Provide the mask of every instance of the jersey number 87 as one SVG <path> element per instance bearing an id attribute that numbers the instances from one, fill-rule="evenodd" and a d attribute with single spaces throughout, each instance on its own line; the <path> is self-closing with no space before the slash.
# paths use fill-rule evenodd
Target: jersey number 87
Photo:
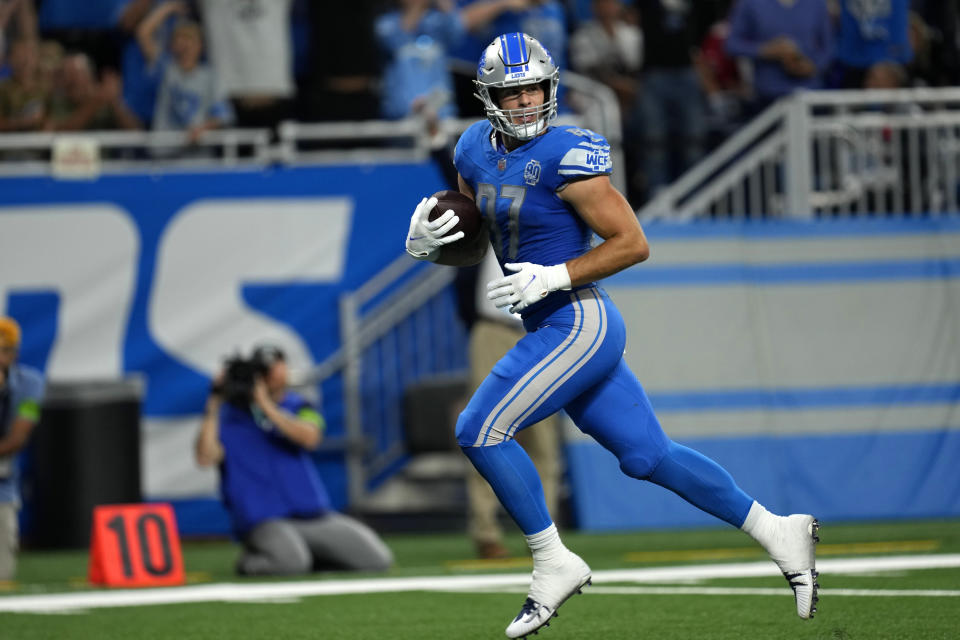
<path id="1" fill-rule="evenodd" d="M 477 204 L 488 220 L 493 237 L 492 242 L 497 258 L 502 261 L 516 260 L 519 244 L 519 221 L 521 208 L 526 196 L 526 187 L 502 184 L 499 196 L 510 201 L 507 213 L 507 220 L 508 243 L 504 245 L 503 233 L 496 220 L 496 202 L 498 195 L 495 185 L 487 183 L 479 183 L 477 187 Z"/>

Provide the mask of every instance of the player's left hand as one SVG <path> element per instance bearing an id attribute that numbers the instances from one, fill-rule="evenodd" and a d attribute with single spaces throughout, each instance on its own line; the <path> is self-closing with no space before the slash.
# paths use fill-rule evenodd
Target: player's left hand
<path id="1" fill-rule="evenodd" d="M 516 273 L 491 281 L 487 285 L 487 296 L 499 309 L 508 306 L 511 313 L 516 313 L 547 296 L 551 292 L 562 289 L 570 289 L 571 281 L 565 264 L 546 266 L 526 262 L 522 263 L 507 263 L 503 266 Z"/>

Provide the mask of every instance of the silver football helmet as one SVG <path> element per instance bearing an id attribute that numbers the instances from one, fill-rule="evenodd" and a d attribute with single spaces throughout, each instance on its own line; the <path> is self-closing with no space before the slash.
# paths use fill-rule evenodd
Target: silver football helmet
<path id="1" fill-rule="evenodd" d="M 483 102 L 486 116 L 496 130 L 520 140 L 529 140 L 542 133 L 557 114 L 557 92 L 559 81 L 559 70 L 548 51 L 534 38 L 524 33 L 515 32 L 500 35 L 487 46 L 480 58 L 475 83 L 477 91 L 474 95 Z M 491 90 L 535 84 L 548 83 L 544 90 L 544 103 L 533 112 L 529 109 L 503 109 L 498 105 L 496 91 L 491 96 Z M 535 121 L 523 122 L 525 116 L 536 115 Z"/>

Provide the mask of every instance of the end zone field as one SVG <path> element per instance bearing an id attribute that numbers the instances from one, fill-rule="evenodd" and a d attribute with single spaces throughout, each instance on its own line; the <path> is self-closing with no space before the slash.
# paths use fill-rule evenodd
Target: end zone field
<path id="1" fill-rule="evenodd" d="M 771 561 L 744 535 L 731 529 L 595 534 L 565 532 L 564 540 L 594 568 L 594 585 L 564 605 L 551 627 L 540 632 L 542 638 L 671 639 L 705 638 L 890 639 L 960 638 L 960 520 L 935 521 L 822 525 L 818 559 L 822 597 L 816 618 L 807 622 L 796 618 L 791 592 Z M 86 552 L 22 552 L 17 582 L 0 590 L 0 637 L 13 639 L 204 638 L 471 639 L 504 637 L 503 629 L 522 604 L 531 566 L 519 534 L 508 541 L 515 558 L 493 562 L 474 561 L 469 541 L 460 534 L 387 536 L 398 565 L 385 575 L 318 574 L 304 578 L 257 580 L 232 575 L 235 548 L 227 542 L 186 542 L 183 549 L 188 581 L 185 587 L 123 590 L 93 589 L 85 584 Z"/>

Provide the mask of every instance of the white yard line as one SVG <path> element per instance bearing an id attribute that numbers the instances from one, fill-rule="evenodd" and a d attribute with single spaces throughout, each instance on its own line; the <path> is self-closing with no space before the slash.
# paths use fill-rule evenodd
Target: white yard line
<path id="1" fill-rule="evenodd" d="M 711 587 L 665 586 L 661 587 L 629 586 L 600 586 L 594 585 L 585 590 L 584 594 L 597 595 L 728 595 L 793 596 L 792 590 L 784 588 Z M 821 589 L 819 591 L 821 597 L 834 597 L 839 596 L 852 597 L 960 597 L 960 590 L 929 590 L 839 589 Z M 526 588 L 510 587 L 495 590 L 501 593 L 526 593 Z"/>
<path id="2" fill-rule="evenodd" d="M 0 597 L 0 612 L 60 613 L 98 608 L 205 602 L 254 602 L 287 601 L 292 598 L 327 595 L 416 591 L 480 591 L 490 589 L 510 590 L 513 586 L 523 592 L 531 579 L 528 571 L 520 574 L 501 574 L 353 579 L 261 583 L 222 583 L 163 588 L 110 590 L 34 595 L 20 595 Z M 603 586 L 612 583 L 688 582 L 707 579 L 775 576 L 779 574 L 774 564 L 768 561 L 744 563 L 731 563 L 596 571 L 593 575 L 594 591 L 637 587 Z M 823 574 L 869 573 L 936 568 L 960 568 L 960 554 L 934 554 L 818 560 L 817 568 Z M 846 592 L 845 595 L 880 595 L 879 590 L 837 590 L 824 593 Z M 924 595 L 955 595 L 951 592 L 927 591 Z M 897 595 L 908 593 L 914 595 L 922 592 L 900 590 Z M 765 596 L 768 589 L 749 590 Z"/>

